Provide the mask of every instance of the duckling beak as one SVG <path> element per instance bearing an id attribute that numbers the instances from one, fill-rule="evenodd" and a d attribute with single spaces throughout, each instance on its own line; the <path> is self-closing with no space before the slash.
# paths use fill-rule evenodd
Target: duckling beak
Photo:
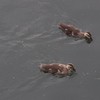
<path id="1" fill-rule="evenodd" d="M 74 71 L 76 72 L 76 69 L 74 67 L 73 70 Z"/>
<path id="2" fill-rule="evenodd" d="M 88 42 L 86 43 L 91 43 L 93 41 L 92 37 L 85 37 L 85 40 Z"/>
<path id="3" fill-rule="evenodd" d="M 92 37 L 90 37 L 90 40 L 93 41 Z"/>
<path id="4" fill-rule="evenodd" d="M 93 41 L 92 37 L 88 36 L 85 37 L 89 39 L 92 41 Z"/>

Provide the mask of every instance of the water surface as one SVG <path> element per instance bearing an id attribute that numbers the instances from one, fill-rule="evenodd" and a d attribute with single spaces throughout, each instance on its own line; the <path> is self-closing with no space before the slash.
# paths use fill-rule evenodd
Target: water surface
<path id="1" fill-rule="evenodd" d="M 15 0 L 17 1 L 11 0 L 0 0 L 0 100 L 66 100 L 96 100 L 100 100 L 100 66 L 99 62 L 100 54 L 99 56 L 100 48 L 99 44 L 100 42 L 100 33 L 99 35 L 100 29 L 99 27 L 100 25 L 99 21 L 100 17 L 100 5 L 99 7 L 100 1 L 98 0 L 69 0 Z M 77 75 L 71 77 L 67 77 L 61 78 L 55 77 L 50 74 L 40 73 L 38 66 L 43 63 L 55 63 L 53 62 L 66 64 L 69 63 L 73 63 L 77 71 Z M 76 40 L 75 38 L 67 37 L 62 31 L 58 29 L 58 23 L 62 22 L 73 25 L 84 31 L 90 31 L 92 34 L 94 40 L 91 44 L 87 44 L 85 40 Z"/>

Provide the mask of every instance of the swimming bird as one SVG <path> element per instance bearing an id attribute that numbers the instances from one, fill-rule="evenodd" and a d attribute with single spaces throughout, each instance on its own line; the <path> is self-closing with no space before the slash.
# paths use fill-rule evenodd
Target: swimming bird
<path id="1" fill-rule="evenodd" d="M 75 72 L 76 72 L 75 68 L 74 68 L 73 64 L 70 63 L 66 65 L 58 63 L 53 63 L 51 64 L 42 64 L 39 66 L 41 70 L 42 71 L 46 73 L 50 73 L 54 75 L 71 75 Z"/>
<path id="2" fill-rule="evenodd" d="M 65 23 L 60 23 L 59 25 L 59 29 L 61 29 L 66 35 L 78 38 L 83 39 L 81 38 L 85 38 L 87 42 L 87 43 L 91 43 L 93 41 L 92 36 L 90 32 L 82 32 L 77 28 L 73 27 L 75 26 L 64 24 Z"/>

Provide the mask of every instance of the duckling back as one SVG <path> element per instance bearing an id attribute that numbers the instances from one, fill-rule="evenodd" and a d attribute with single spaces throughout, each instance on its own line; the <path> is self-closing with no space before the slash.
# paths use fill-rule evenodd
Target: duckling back
<path id="1" fill-rule="evenodd" d="M 42 71 L 46 73 L 50 73 L 53 74 L 57 73 L 58 69 L 57 71 L 57 67 L 56 69 L 55 66 L 52 64 L 44 64 L 40 65 L 41 72 Z"/>

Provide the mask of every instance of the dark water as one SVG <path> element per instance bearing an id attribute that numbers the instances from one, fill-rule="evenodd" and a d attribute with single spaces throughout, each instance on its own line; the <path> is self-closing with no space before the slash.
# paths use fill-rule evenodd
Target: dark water
<path id="1" fill-rule="evenodd" d="M 100 16 L 100 0 L 0 0 L 0 100 L 100 100 L 100 43 L 100 22 L 99 24 Z M 38 66 L 42 63 L 55 63 L 53 62 L 66 64 L 72 62 L 77 70 L 77 75 L 70 77 L 59 78 L 55 77 L 50 74 L 40 73 Z M 73 25 L 79 28 L 84 31 L 90 31 L 92 34 L 94 40 L 91 44 L 87 44 L 85 40 L 79 40 L 77 41 L 73 38 L 67 37 L 62 31 L 58 29 L 58 22 L 64 22 L 64 23 Z"/>

